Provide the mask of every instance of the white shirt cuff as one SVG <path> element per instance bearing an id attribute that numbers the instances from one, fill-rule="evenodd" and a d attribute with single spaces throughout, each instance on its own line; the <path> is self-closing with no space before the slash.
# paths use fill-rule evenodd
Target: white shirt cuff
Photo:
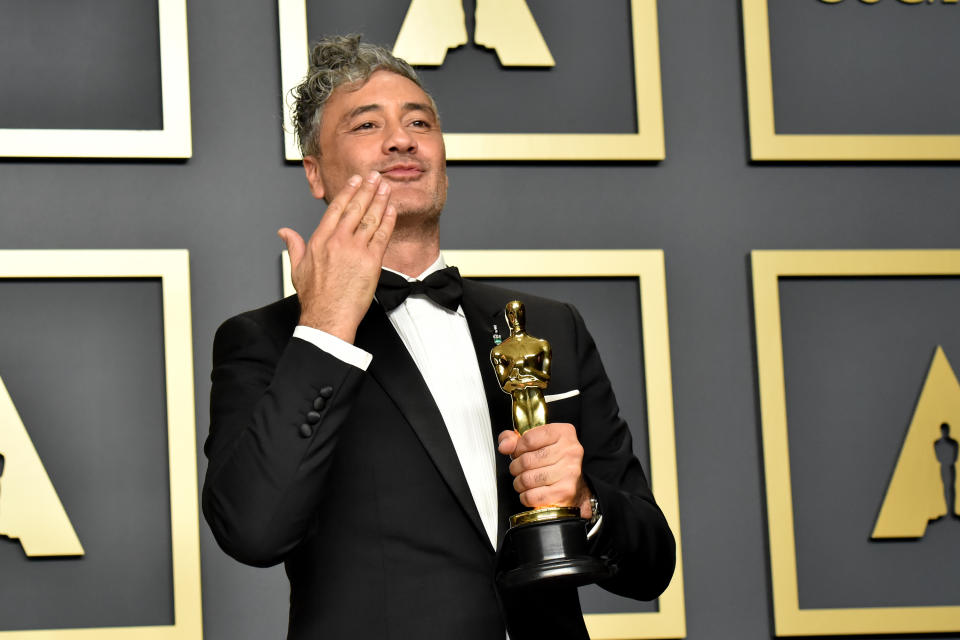
<path id="1" fill-rule="evenodd" d="M 592 539 L 599 531 L 601 527 L 603 520 L 603 516 L 602 513 L 586 535 L 587 540 Z"/>
<path id="2" fill-rule="evenodd" d="M 293 337 L 307 341 L 325 352 L 346 363 L 365 371 L 372 360 L 372 354 L 323 331 L 299 324 L 294 330 Z"/>

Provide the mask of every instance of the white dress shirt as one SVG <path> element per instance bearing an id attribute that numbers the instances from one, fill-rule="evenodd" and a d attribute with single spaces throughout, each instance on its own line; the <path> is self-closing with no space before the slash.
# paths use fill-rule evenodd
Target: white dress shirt
<path id="1" fill-rule="evenodd" d="M 417 366 L 441 413 L 491 545 L 496 548 L 498 503 L 497 499 L 495 450 L 488 407 L 476 355 L 462 306 L 453 312 L 435 303 L 423 294 L 410 296 L 387 315 Z M 305 326 L 297 326 L 293 335 L 309 342 L 343 361 L 365 370 L 373 359 L 371 354 L 324 332 Z M 416 278 L 400 274 L 409 281 L 420 280 L 446 266 L 441 254 L 433 264 Z"/>

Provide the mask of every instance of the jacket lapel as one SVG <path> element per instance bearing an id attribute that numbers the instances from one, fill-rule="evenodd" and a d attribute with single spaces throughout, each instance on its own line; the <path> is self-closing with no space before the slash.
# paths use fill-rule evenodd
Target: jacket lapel
<path id="1" fill-rule="evenodd" d="M 495 374 L 490 358 L 490 351 L 495 346 L 494 335 L 494 325 L 502 340 L 509 336 L 509 329 L 504 317 L 505 304 L 512 299 L 505 290 L 487 286 L 465 279 L 463 283 L 464 293 L 462 304 L 476 352 L 490 414 L 493 443 L 496 451 L 497 437 L 501 431 L 511 428 L 512 424 L 510 396 L 503 391 Z M 509 516 L 527 509 L 520 503 L 518 495 L 512 486 L 513 478 L 509 471 L 510 457 L 495 453 L 498 500 L 498 541 L 502 540 L 507 528 Z"/>
<path id="2" fill-rule="evenodd" d="M 483 541 L 489 541 L 442 416 L 424 380 L 411 356 L 380 305 L 374 301 L 357 330 L 356 345 L 372 354 L 373 358 L 368 372 L 391 398 L 404 418 L 413 430 Z"/>

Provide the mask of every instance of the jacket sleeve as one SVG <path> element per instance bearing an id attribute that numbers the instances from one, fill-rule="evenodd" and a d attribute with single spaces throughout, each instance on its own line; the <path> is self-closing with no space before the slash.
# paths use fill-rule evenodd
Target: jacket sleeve
<path id="1" fill-rule="evenodd" d="M 582 408 L 578 434 L 584 450 L 583 473 L 601 507 L 603 522 L 591 545 L 592 554 L 606 556 L 618 570 L 611 578 L 598 584 L 605 589 L 622 596 L 643 600 L 651 600 L 659 596 L 669 583 L 675 567 L 675 541 L 667 523 L 653 496 L 640 463 L 634 454 L 631 435 L 627 425 L 622 419 L 608 378 L 605 372 L 594 342 L 577 310 L 571 307 L 577 334 L 577 351 L 581 377 Z"/>
<path id="2" fill-rule="evenodd" d="M 341 361 L 305 341 L 290 337 L 283 341 L 268 333 L 250 316 L 237 316 L 222 324 L 214 339 L 210 431 L 204 449 L 209 461 L 202 494 L 203 513 L 221 547 L 236 560 L 256 566 L 269 566 L 281 562 L 306 534 L 315 518 L 339 432 L 350 412 L 351 402 L 365 375 L 363 371 Z"/>

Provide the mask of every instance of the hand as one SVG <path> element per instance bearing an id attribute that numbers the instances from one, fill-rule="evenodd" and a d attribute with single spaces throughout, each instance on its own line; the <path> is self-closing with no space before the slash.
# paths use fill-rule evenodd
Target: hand
<path id="1" fill-rule="evenodd" d="M 590 501 L 591 493 L 582 476 L 583 446 L 579 443 L 574 426 L 567 423 L 551 423 L 530 429 L 521 436 L 514 430 L 502 431 L 498 438 L 498 451 L 513 458 L 509 468 L 514 480 L 513 486 L 520 495 L 521 504 L 533 508 L 548 506 L 579 506 L 582 518 L 589 519 L 592 515 Z"/>
<path id="2" fill-rule="evenodd" d="M 292 229 L 282 228 L 277 233 L 286 243 L 290 259 L 292 280 L 300 300 L 301 310 L 300 323 L 329 333 L 349 343 L 353 343 L 358 326 L 369 307 L 375 292 L 385 251 L 396 222 L 396 208 L 389 203 L 390 187 L 376 171 L 366 177 L 353 176 L 344 188 L 330 203 L 322 219 L 307 243 Z"/>

